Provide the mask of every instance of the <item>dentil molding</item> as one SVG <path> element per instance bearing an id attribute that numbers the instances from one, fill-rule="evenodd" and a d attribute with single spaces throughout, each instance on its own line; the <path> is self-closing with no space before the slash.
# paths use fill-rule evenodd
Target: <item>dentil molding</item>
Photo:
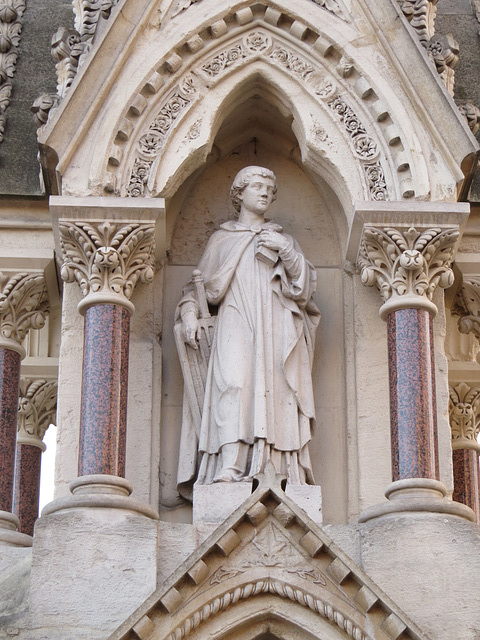
<path id="1" fill-rule="evenodd" d="M 45 316 L 49 308 L 45 279 L 43 274 L 21 273 L 9 275 L 0 272 L 0 347 L 17 351 L 24 358 L 25 352 L 22 343 L 29 329 L 41 329 L 45 322 Z"/>
<path id="2" fill-rule="evenodd" d="M 26 444 L 39 447 L 43 452 L 46 448 L 42 440 L 50 424 L 55 421 L 57 400 L 57 381 L 40 379 L 34 380 L 22 377 L 20 381 L 19 406 L 18 416 L 17 439 L 17 444 Z"/>
<path id="3" fill-rule="evenodd" d="M 79 310 L 82 314 L 87 308 L 96 304 L 116 304 L 126 307 L 132 314 L 134 307 L 130 299 L 137 282 L 148 283 L 153 282 L 154 272 L 155 228 L 153 224 L 115 222 L 111 221 L 96 223 L 78 221 L 74 222 L 61 221 L 59 225 L 61 247 L 64 259 L 60 275 L 65 282 L 78 282 L 84 298 L 79 304 Z"/>

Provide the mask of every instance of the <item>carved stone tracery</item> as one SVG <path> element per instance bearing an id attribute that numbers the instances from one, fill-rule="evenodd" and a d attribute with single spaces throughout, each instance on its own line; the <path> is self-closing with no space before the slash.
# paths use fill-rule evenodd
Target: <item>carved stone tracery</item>
<path id="1" fill-rule="evenodd" d="M 25 0 L 2 0 L 0 3 L 0 143 L 4 138 L 4 134 L 6 123 L 6 111 L 9 104 L 12 90 L 12 85 L 11 80 L 14 76 L 16 63 L 18 56 L 18 48 L 20 41 L 20 36 L 22 29 L 22 20 L 26 5 Z"/>
<path id="2" fill-rule="evenodd" d="M 110 222 L 95 224 L 84 222 L 61 222 L 59 226 L 61 237 L 60 241 L 64 259 L 61 271 L 62 279 L 66 282 L 77 281 L 85 298 L 80 304 L 81 309 L 103 300 L 107 303 L 122 305 L 132 310 L 133 306 L 129 301 L 137 282 L 148 283 L 153 281 L 154 273 L 154 226 L 150 224 L 133 223 L 129 224 Z"/>
<path id="3" fill-rule="evenodd" d="M 43 437 L 50 424 L 55 422 L 57 398 L 57 381 L 53 380 L 48 381 L 42 379 L 34 380 L 26 378 L 21 378 L 20 382 L 19 405 L 17 435 L 17 444 L 26 444 L 36 446 L 44 450 Z"/>
<path id="4" fill-rule="evenodd" d="M 10 277 L 0 272 L 0 346 L 18 351 L 24 356 L 22 344 L 29 329 L 41 329 L 45 322 L 45 316 L 48 311 L 48 303 L 46 286 L 44 276 L 39 274 L 19 273 Z"/>
<path id="5" fill-rule="evenodd" d="M 449 410 L 450 424 L 452 435 L 452 445 L 453 449 L 474 449 L 480 452 L 480 446 L 476 440 L 480 432 L 480 388 L 476 387 L 473 388 L 463 382 L 454 387 L 450 385 L 449 390 Z"/>
<path id="6" fill-rule="evenodd" d="M 431 301 L 436 287 L 447 288 L 453 284 L 454 276 L 451 267 L 455 245 L 459 236 L 458 229 L 449 229 L 433 228 L 425 230 L 418 230 L 412 227 L 405 231 L 393 228 L 378 228 L 369 225 L 365 229 L 357 261 L 357 267 L 360 272 L 362 283 L 366 286 L 377 285 L 383 300 L 382 317 L 396 309 L 410 307 L 427 309 L 435 313 L 436 308 Z"/>

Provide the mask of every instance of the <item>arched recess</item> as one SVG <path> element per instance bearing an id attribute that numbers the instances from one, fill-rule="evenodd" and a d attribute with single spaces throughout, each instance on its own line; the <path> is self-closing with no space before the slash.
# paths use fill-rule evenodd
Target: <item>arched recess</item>
<path id="1" fill-rule="evenodd" d="M 391 106 L 381 94 L 381 89 L 345 55 L 342 48 L 307 28 L 293 28 L 298 24 L 290 19 L 289 30 L 267 19 L 272 8 L 263 6 L 263 15 L 245 25 L 225 18 L 225 35 L 207 41 L 202 30 L 192 36 L 186 46 L 180 46 L 164 64 L 160 64 L 131 97 L 111 139 L 104 183 L 121 195 L 159 195 L 171 197 L 186 177 L 205 163 L 225 110 L 246 91 L 267 93 L 291 113 L 303 163 L 332 184 L 344 207 L 350 209 L 353 201 L 367 199 L 400 199 L 425 194 L 427 172 L 413 127 L 397 95 Z"/>
<path id="2" fill-rule="evenodd" d="M 303 163 L 299 142 L 292 128 L 293 116 L 287 107 L 289 100 L 282 94 L 282 100 L 266 85 L 257 84 L 261 74 L 249 75 L 230 100 L 215 124 L 216 136 L 206 162 L 183 181 L 167 204 L 168 261 L 165 270 L 165 300 L 162 323 L 164 336 L 172 335 L 175 303 L 180 299 L 182 286 L 190 279 L 192 270 L 198 263 L 209 236 L 223 222 L 237 216 L 229 200 L 229 190 L 234 177 L 241 168 L 250 165 L 268 166 L 276 173 L 279 185 L 278 198 L 267 214 L 299 241 L 308 259 L 317 267 L 318 289 L 315 298 L 323 316 L 318 332 L 313 374 L 317 421 L 310 448 L 313 460 L 316 483 L 321 485 L 324 497 L 324 516 L 326 522 L 345 522 L 347 518 L 347 446 L 345 413 L 341 408 L 345 398 L 343 331 L 344 296 L 343 287 L 343 258 L 348 229 L 344 209 L 334 190 L 322 175 Z M 175 475 L 182 416 L 182 389 L 180 368 L 173 346 L 165 340 L 163 366 L 163 405 L 161 434 L 162 507 L 176 506 Z"/>

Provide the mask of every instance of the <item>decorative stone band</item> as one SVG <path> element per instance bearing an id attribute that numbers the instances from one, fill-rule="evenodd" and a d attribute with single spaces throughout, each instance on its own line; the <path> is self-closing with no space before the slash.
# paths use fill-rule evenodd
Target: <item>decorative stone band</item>
<path id="1" fill-rule="evenodd" d="M 480 431 L 480 387 L 471 388 L 468 384 L 461 383 L 454 387 L 450 385 L 449 390 L 450 395 L 449 408 L 450 425 L 452 434 L 452 450 L 465 449 L 472 449 L 480 453 L 480 444 L 476 441 Z"/>
<path id="2" fill-rule="evenodd" d="M 453 315 L 459 316 L 458 323 L 458 328 L 461 333 L 466 334 L 471 332 L 480 340 L 480 276 L 468 276 L 463 279 L 462 286 L 456 297 L 452 311 Z"/>
<path id="3" fill-rule="evenodd" d="M 45 452 L 46 447 L 43 440 L 45 433 L 51 423 L 55 421 L 57 398 L 57 380 L 46 381 L 42 379 L 36 380 L 21 378 L 20 385 L 17 436 L 17 444 L 26 444 L 37 447 Z"/>
<path id="4" fill-rule="evenodd" d="M 25 350 L 22 344 L 29 329 L 40 329 L 45 324 L 45 316 L 48 310 L 47 290 L 43 274 L 19 273 L 10 276 L 0 272 L 0 347 L 18 352 L 22 358 L 25 357 Z"/>
<path id="5" fill-rule="evenodd" d="M 453 284 L 454 276 L 451 267 L 455 246 L 459 237 L 459 228 L 443 229 L 439 227 L 419 230 L 412 226 L 407 230 L 385 227 L 381 228 L 365 225 L 356 267 L 360 271 L 362 283 L 366 286 L 376 285 L 384 301 L 379 313 L 385 321 L 390 313 L 400 309 L 413 308 L 426 310 L 436 316 L 437 309 L 432 299 L 436 287 L 447 288 Z"/>
<path id="6" fill-rule="evenodd" d="M 148 283 L 153 282 L 154 272 L 154 239 L 155 229 L 153 224 L 104 222 L 99 223 L 59 221 L 60 243 L 64 258 L 61 275 L 65 282 L 78 282 L 84 298 L 77 307 L 82 316 L 89 307 L 100 304 L 111 304 L 123 306 L 132 314 L 135 306 L 129 301 L 137 282 Z"/>

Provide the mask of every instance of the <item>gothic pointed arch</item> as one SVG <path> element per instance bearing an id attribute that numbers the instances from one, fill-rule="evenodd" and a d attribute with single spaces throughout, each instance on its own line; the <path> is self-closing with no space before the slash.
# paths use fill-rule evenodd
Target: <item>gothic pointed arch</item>
<path id="1" fill-rule="evenodd" d="M 436 198 L 460 184 L 474 150 L 473 139 L 454 107 L 434 68 L 419 49 L 413 32 L 394 1 L 373 9 L 360 2 L 302 0 L 298 9 L 284 0 L 255 2 L 149 2 L 141 12 L 132 0 L 122 0 L 82 61 L 84 65 L 40 136 L 45 165 L 58 155 L 57 174 L 69 191 L 69 173 L 79 179 L 75 167 L 83 166 L 84 190 L 91 195 L 170 195 L 184 178 L 201 165 L 211 149 L 217 129 L 229 110 L 229 99 L 242 89 L 253 90 L 255 73 L 260 74 L 264 91 L 284 94 L 281 98 L 290 114 L 304 164 L 332 179 L 346 200 Z M 399 25 L 391 42 L 375 36 L 389 22 Z M 175 154 L 174 177 L 161 174 L 169 151 Z M 440 172 L 446 168 L 450 184 L 441 184 Z M 87 106 L 79 97 L 90 91 L 93 99 Z M 437 162 L 425 162 L 434 152 Z"/>

